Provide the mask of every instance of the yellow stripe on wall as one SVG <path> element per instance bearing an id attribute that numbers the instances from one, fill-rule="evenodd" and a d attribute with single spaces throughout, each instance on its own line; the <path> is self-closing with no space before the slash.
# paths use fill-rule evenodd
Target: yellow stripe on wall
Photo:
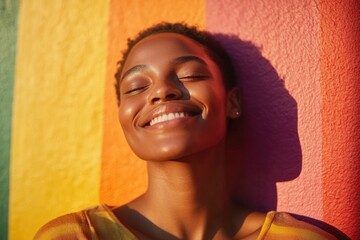
<path id="1" fill-rule="evenodd" d="M 109 2 L 103 0 L 89 1 L 53 1 L 41 0 L 35 1 L 23 0 L 21 4 L 20 11 L 14 101 L 14 111 L 12 137 L 11 180 L 9 234 L 11 240 L 31 239 L 39 227 L 49 220 L 64 213 L 97 204 L 99 199 L 100 167 L 101 160 L 103 104 L 106 69 L 107 30 Z"/>

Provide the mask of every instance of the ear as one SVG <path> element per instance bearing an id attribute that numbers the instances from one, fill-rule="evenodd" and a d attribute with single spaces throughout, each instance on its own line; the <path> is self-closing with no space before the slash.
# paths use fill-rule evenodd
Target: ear
<path id="1" fill-rule="evenodd" d="M 241 113 L 241 112 L 240 92 L 238 88 L 233 88 L 229 90 L 227 94 L 227 116 L 232 119 L 234 119 L 240 117 Z"/>

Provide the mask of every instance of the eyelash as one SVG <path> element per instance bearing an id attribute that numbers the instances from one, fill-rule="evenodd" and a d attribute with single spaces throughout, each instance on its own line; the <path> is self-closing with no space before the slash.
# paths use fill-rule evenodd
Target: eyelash
<path id="1" fill-rule="evenodd" d="M 202 80 L 208 78 L 208 76 L 204 75 L 192 75 L 188 76 L 182 77 L 177 78 L 180 80 L 187 79 L 191 79 Z"/>
<path id="2" fill-rule="evenodd" d="M 137 87 L 133 89 L 129 90 L 123 93 L 125 94 L 129 94 L 134 93 L 134 92 L 143 90 L 147 88 L 149 86 L 144 86 L 140 87 Z"/>

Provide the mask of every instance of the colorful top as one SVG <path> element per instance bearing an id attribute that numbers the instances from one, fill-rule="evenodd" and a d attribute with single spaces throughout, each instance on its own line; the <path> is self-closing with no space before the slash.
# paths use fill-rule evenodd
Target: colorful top
<path id="1" fill-rule="evenodd" d="M 138 240 L 138 238 L 127 229 L 118 219 L 107 205 L 100 205 L 79 212 L 68 214 L 55 219 L 44 226 L 40 229 L 34 238 L 36 240 L 61 240 L 68 239 L 115 240 Z M 265 220 L 257 240 L 263 240 L 284 239 L 288 240 L 295 239 L 323 240 L 336 238 L 317 227 L 302 221 L 297 220 L 289 214 L 272 211 L 267 213 Z"/>

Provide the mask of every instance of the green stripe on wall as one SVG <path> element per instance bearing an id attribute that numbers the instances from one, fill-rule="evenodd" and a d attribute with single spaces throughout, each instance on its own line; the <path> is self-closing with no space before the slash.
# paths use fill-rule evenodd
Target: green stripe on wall
<path id="1" fill-rule="evenodd" d="M 11 131 L 12 106 L 13 96 L 15 60 L 16 46 L 17 30 L 18 0 L 0 0 L 0 192 L 1 190 L 0 199 L 0 239 L 8 239 L 8 216 L 9 194 L 9 174 Z"/>

